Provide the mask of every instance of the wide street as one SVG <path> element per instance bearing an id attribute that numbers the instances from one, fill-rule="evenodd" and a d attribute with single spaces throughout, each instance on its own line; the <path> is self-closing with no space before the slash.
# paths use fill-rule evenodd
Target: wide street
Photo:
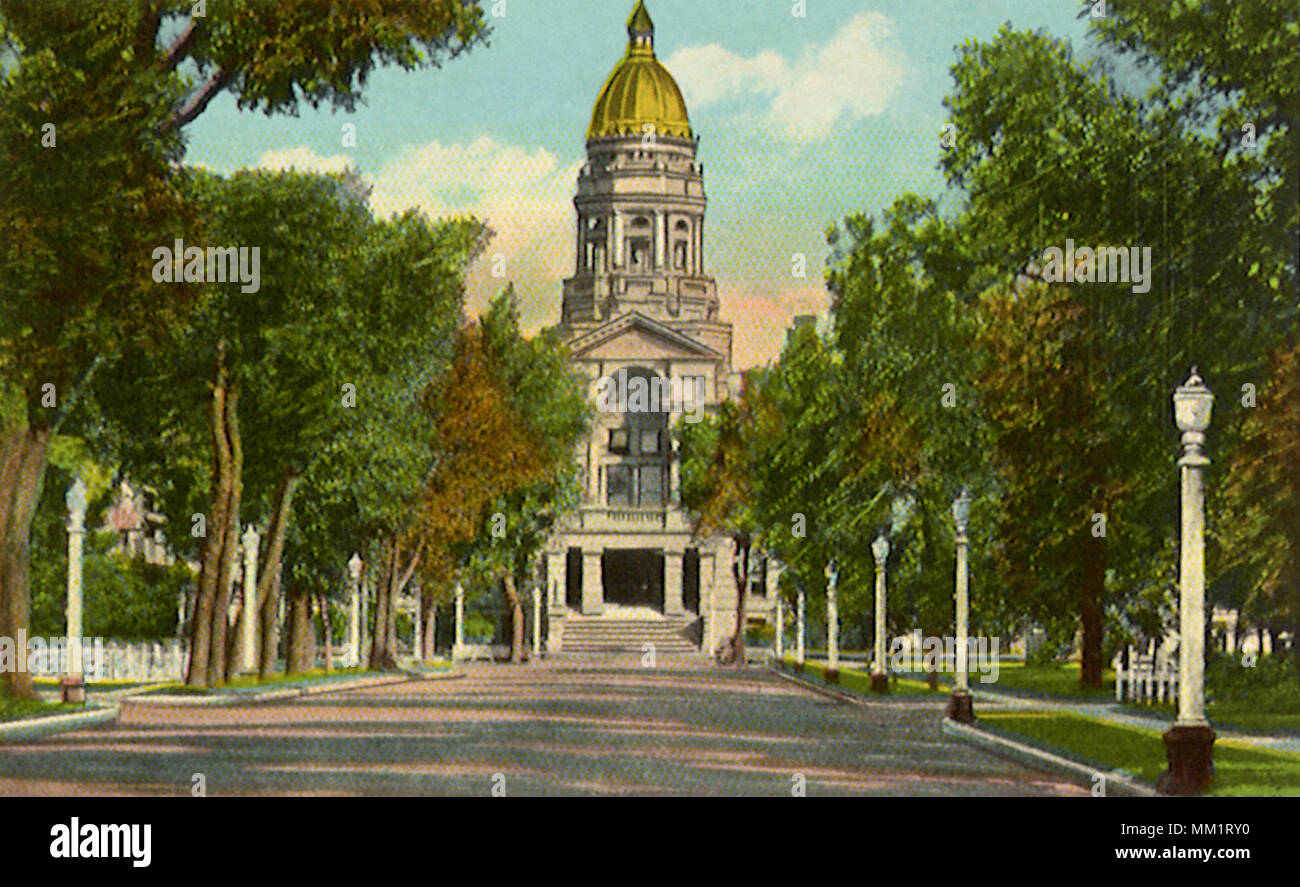
<path id="1" fill-rule="evenodd" d="M 662 660 L 647 670 L 633 658 L 564 659 L 521 666 L 478 664 L 466 666 L 464 678 L 408 681 L 279 702 L 223 707 L 137 707 L 116 724 L 0 746 L 0 794 L 113 794 L 190 795 L 195 774 L 204 774 L 208 795 L 491 795 L 494 784 L 508 796 L 591 794 L 702 795 L 790 795 L 797 784 L 806 784 L 806 795 L 1088 795 L 1087 789 L 994 756 L 941 735 L 942 700 L 891 701 L 860 706 L 835 701 L 758 667 L 742 671 L 714 667 L 697 659 Z"/>

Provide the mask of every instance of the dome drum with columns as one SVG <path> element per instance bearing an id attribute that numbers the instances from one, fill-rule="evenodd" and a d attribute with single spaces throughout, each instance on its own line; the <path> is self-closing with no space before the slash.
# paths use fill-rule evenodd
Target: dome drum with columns
<path id="1" fill-rule="evenodd" d="M 695 136 L 677 83 L 654 55 L 654 26 L 643 3 L 638 1 L 628 22 L 629 46 L 598 94 L 587 135 L 587 158 L 576 183 L 575 273 L 564 281 L 558 334 L 568 345 L 572 363 L 597 398 L 603 379 L 639 380 L 677 392 L 693 392 L 693 403 L 669 402 L 648 413 L 597 411 L 591 434 L 576 447 L 575 458 L 587 479 L 581 506 L 563 518 L 547 546 L 543 571 L 548 595 L 547 650 L 635 649 L 651 641 L 661 653 L 677 649 L 711 652 L 734 629 L 736 592 L 730 577 L 730 541 L 725 538 L 695 538 L 679 497 L 678 424 L 697 420 L 732 395 L 732 327 L 720 319 L 716 281 L 705 272 L 705 192 Z M 760 571 L 747 611 L 761 619 L 772 613 L 774 573 Z"/>
<path id="2" fill-rule="evenodd" d="M 599 323 L 628 310 L 661 320 L 713 321 L 719 310 L 715 281 L 704 272 L 704 220 L 706 204 L 702 166 L 696 162 L 696 143 L 679 87 L 653 53 L 653 22 L 640 2 L 628 22 L 628 51 L 609 76 L 594 106 L 587 141 L 588 159 L 579 176 L 575 206 L 577 213 L 575 274 L 564 283 L 562 322 L 575 326 Z M 715 345 L 721 345 L 720 330 L 714 332 Z"/>

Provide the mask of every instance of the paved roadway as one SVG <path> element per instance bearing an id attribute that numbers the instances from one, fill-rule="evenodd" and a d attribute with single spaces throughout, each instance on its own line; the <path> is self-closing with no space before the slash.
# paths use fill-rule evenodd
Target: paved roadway
<path id="1" fill-rule="evenodd" d="M 643 669 L 632 659 L 566 659 L 520 666 L 481 664 L 468 666 L 464 679 L 418 680 L 271 703 L 215 708 L 160 708 L 108 725 L 34 741 L 0 744 L 0 794 L 189 794 L 194 773 L 205 774 L 208 795 L 489 795 L 495 783 L 509 795 L 786 795 L 801 781 L 808 795 L 1088 795 L 1087 789 L 984 752 L 940 734 L 941 702 L 896 700 L 860 706 L 837 702 L 760 668 L 724 670 L 694 659 L 660 660 L 657 668 Z"/>

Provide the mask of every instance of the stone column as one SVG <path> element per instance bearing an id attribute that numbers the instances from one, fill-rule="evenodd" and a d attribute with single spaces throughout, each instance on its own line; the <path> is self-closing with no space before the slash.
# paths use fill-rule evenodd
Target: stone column
<path id="1" fill-rule="evenodd" d="M 549 598 L 548 623 L 546 646 L 547 652 L 558 652 L 562 650 L 564 621 L 567 615 L 567 558 L 564 552 L 547 552 L 547 578 Z"/>
<path id="2" fill-rule="evenodd" d="M 682 580 L 684 552 L 680 551 L 664 551 L 664 615 L 679 615 L 684 612 Z"/>
<path id="3" fill-rule="evenodd" d="M 698 219 L 695 232 L 696 240 L 695 274 L 700 275 L 704 274 L 704 218 L 702 214 Z"/>
<path id="4" fill-rule="evenodd" d="M 667 218 L 665 213 L 655 211 L 652 215 L 654 235 L 653 248 L 654 252 L 653 261 L 653 269 L 660 270 L 665 264 L 665 249 L 664 226 Z"/>
<path id="5" fill-rule="evenodd" d="M 579 213 L 577 218 L 575 274 L 581 273 L 587 269 L 586 260 L 586 244 L 587 220 L 585 216 Z"/>
<path id="6" fill-rule="evenodd" d="M 614 240 L 612 253 L 613 257 L 613 266 L 616 268 L 622 268 L 624 263 L 623 224 L 622 214 L 615 211 L 612 215 L 612 235 Z"/>
<path id="7" fill-rule="evenodd" d="M 257 606 L 257 571 L 258 549 L 260 538 L 256 530 L 250 526 L 245 532 L 241 540 L 244 554 L 244 566 L 242 583 L 243 591 L 239 625 L 241 654 L 239 668 L 244 674 L 251 674 L 258 670 Z"/>
<path id="8" fill-rule="evenodd" d="M 801 584 L 797 589 L 796 614 L 797 618 L 796 629 L 796 647 L 795 658 L 797 665 L 803 666 L 806 656 L 806 603 L 805 592 Z"/>
<path id="9" fill-rule="evenodd" d="M 583 615 L 598 615 L 603 612 L 602 552 L 598 550 L 583 549 L 582 556 L 583 560 L 582 593 L 581 607 Z"/>
<path id="10" fill-rule="evenodd" d="M 539 657 L 541 653 L 541 629 L 542 607 L 542 588 L 535 583 L 532 589 L 533 605 L 532 650 L 534 656 Z"/>
<path id="11" fill-rule="evenodd" d="M 79 475 L 66 493 L 68 547 L 66 653 L 65 671 L 61 683 L 61 700 L 67 703 L 85 703 L 85 688 L 82 649 L 82 585 L 84 521 L 87 506 L 86 485 Z M 18 662 L 25 662 L 26 650 L 18 653 Z"/>
<path id="12" fill-rule="evenodd" d="M 461 659 L 465 655 L 464 644 L 464 594 L 462 585 L 458 582 L 455 588 L 455 618 L 454 641 L 452 655 L 453 661 Z"/>
<path id="13" fill-rule="evenodd" d="M 827 572 L 826 614 L 827 618 L 827 677 L 833 680 L 837 677 L 839 661 L 838 634 L 837 579 L 837 571 L 833 565 L 828 565 Z"/>
<path id="14" fill-rule="evenodd" d="M 550 596 L 549 605 L 552 609 L 564 607 L 566 594 L 566 555 L 562 552 L 547 552 L 545 556 L 547 567 L 547 579 Z"/>

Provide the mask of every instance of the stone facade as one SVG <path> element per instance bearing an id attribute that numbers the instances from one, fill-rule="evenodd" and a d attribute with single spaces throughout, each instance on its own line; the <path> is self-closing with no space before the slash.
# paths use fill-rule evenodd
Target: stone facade
<path id="1" fill-rule="evenodd" d="M 730 538 L 695 538 L 681 505 L 677 436 L 681 423 L 695 421 L 738 392 L 739 376 L 731 372 L 732 326 L 720 318 L 716 282 L 705 272 L 705 193 L 702 168 L 677 87 L 653 55 L 653 25 L 639 2 L 629 23 L 629 51 L 610 76 L 594 110 L 587 143 L 587 162 L 577 178 L 574 275 L 564 281 L 559 331 L 598 408 L 591 434 L 574 453 L 587 478 L 582 505 L 565 519 L 547 549 L 544 571 L 548 600 L 548 650 L 563 650 L 566 625 L 593 619 L 663 621 L 708 653 L 734 631 L 736 598 Z M 759 560 L 746 613 L 761 619 L 771 615 L 771 595 Z M 646 404 L 618 395 L 637 389 L 665 395 Z"/>

